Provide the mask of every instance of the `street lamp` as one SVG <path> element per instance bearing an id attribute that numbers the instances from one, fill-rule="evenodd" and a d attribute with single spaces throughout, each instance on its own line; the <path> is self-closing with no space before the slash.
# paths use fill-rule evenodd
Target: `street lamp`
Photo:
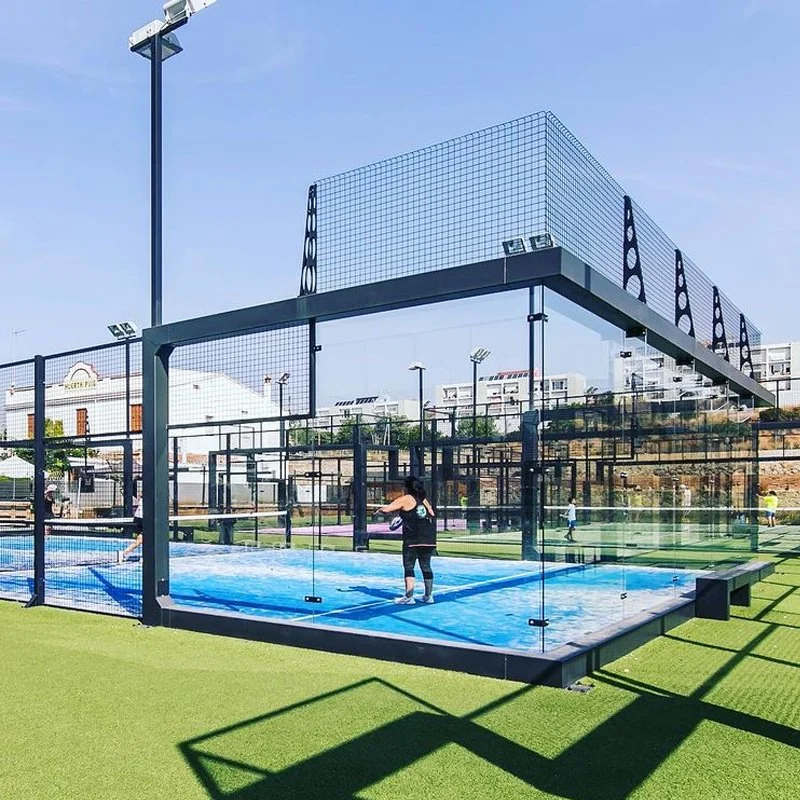
<path id="1" fill-rule="evenodd" d="M 155 327 L 162 324 L 162 62 L 182 51 L 181 46 L 173 31 L 186 23 L 193 14 L 211 5 L 217 0 L 169 0 L 164 6 L 164 20 L 155 20 L 134 32 L 129 38 L 130 50 L 150 60 L 151 64 L 151 326 Z"/>
<path id="2" fill-rule="evenodd" d="M 284 481 L 284 459 L 285 437 L 285 425 L 283 409 L 284 403 L 284 389 L 290 377 L 290 372 L 284 372 L 278 380 L 279 393 L 280 439 L 279 444 L 280 448 L 280 458 L 279 469 L 280 479 Z"/>
<path id="3" fill-rule="evenodd" d="M 472 403 L 473 407 L 472 420 L 472 433 L 473 441 L 476 437 L 477 433 L 477 371 L 478 365 L 484 361 L 490 354 L 490 351 L 476 346 L 470 353 L 470 361 L 472 362 L 473 370 Z M 475 448 L 474 440 L 473 442 L 473 448 Z"/>
<path id="4" fill-rule="evenodd" d="M 419 379 L 419 388 L 418 392 L 419 408 L 419 437 L 421 443 L 424 437 L 424 421 L 423 416 L 424 412 L 423 401 L 423 373 L 426 369 L 421 362 L 415 361 L 407 368 L 411 371 L 418 371 Z"/>
<path id="5" fill-rule="evenodd" d="M 16 338 L 27 331 L 24 329 L 11 330 L 11 362 L 14 363 L 16 355 Z M 12 394 L 15 389 L 15 377 L 16 367 L 12 367 L 12 373 L 11 388 Z"/>

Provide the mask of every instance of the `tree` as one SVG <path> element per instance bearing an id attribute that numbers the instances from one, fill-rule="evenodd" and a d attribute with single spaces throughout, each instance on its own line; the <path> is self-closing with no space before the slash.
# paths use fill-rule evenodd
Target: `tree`
<path id="1" fill-rule="evenodd" d="M 85 455 L 96 456 L 97 450 L 76 447 L 66 447 L 58 449 L 45 448 L 45 470 L 51 475 L 62 475 L 70 470 L 69 458 L 79 458 Z M 45 418 L 45 439 L 64 437 L 63 421 L 53 420 Z M 31 463 L 35 462 L 35 454 L 33 450 L 19 449 L 17 453 L 19 457 Z"/>
<path id="2" fill-rule="evenodd" d="M 476 437 L 492 437 L 497 436 L 499 432 L 497 428 L 496 420 L 492 417 L 486 416 L 481 416 L 476 418 L 475 423 L 475 433 Z M 458 439 L 467 439 L 472 437 L 473 433 L 473 421 L 471 417 L 461 419 L 458 423 L 456 433 Z"/>
<path id="3" fill-rule="evenodd" d="M 290 445 L 306 447 L 311 447 L 315 445 L 326 445 L 331 443 L 331 436 L 330 431 L 320 428 L 311 427 L 301 423 L 297 423 L 289 427 L 288 437 L 288 441 Z"/>

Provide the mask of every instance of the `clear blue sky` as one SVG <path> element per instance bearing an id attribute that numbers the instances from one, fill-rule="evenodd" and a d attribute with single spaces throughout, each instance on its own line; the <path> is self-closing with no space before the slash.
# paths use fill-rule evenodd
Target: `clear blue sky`
<path id="1" fill-rule="evenodd" d="M 545 108 L 557 114 L 681 247 L 762 327 L 767 341 L 797 338 L 800 130 L 800 4 L 795 0 L 647 0 L 364 2 L 220 0 L 179 33 L 186 52 L 165 64 L 165 320 L 176 319 L 292 296 L 298 289 L 306 190 L 312 180 Z M 149 88 L 147 63 L 126 50 L 129 32 L 161 14 L 161 0 L 39 0 L 32 4 L 4 1 L 0 45 L 0 257 L 2 271 L 0 362 L 11 357 L 11 330 L 27 330 L 16 338 L 16 357 L 81 346 L 106 339 L 105 323 L 126 318 L 146 324 L 149 313 Z"/>

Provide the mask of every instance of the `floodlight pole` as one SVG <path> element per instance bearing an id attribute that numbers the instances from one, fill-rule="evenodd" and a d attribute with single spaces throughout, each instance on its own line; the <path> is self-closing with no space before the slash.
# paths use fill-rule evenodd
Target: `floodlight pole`
<path id="1" fill-rule="evenodd" d="M 162 322 L 162 212 L 163 149 L 162 134 L 162 75 L 163 71 L 162 56 L 162 36 L 160 32 L 154 35 L 151 40 L 151 219 L 151 327 L 161 326 Z"/>
<path id="2" fill-rule="evenodd" d="M 472 391 L 472 428 L 473 450 L 473 465 L 477 459 L 477 446 L 475 441 L 477 434 L 477 377 L 478 361 L 473 358 L 472 361 L 473 370 Z"/>
<path id="3" fill-rule="evenodd" d="M 420 427 L 419 429 L 420 443 L 424 442 L 424 417 L 423 394 L 423 374 L 424 368 L 418 368 L 419 380 L 419 411 Z"/>

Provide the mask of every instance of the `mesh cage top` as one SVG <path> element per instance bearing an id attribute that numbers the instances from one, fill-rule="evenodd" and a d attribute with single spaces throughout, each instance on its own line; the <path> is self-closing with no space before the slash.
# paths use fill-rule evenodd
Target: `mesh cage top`
<path id="1" fill-rule="evenodd" d="M 503 257 L 503 241 L 547 232 L 561 245 L 620 286 L 623 275 L 624 191 L 552 113 L 539 113 L 323 180 L 316 183 L 316 254 L 318 290 L 323 292 Z M 648 307 L 674 322 L 675 245 L 634 201 L 633 209 Z M 712 322 L 712 282 L 691 260 L 683 256 L 697 339 L 710 345 Z M 738 343 L 740 310 L 721 292 L 727 339 L 735 347 Z M 761 332 L 747 319 L 751 347 L 760 344 Z"/>

